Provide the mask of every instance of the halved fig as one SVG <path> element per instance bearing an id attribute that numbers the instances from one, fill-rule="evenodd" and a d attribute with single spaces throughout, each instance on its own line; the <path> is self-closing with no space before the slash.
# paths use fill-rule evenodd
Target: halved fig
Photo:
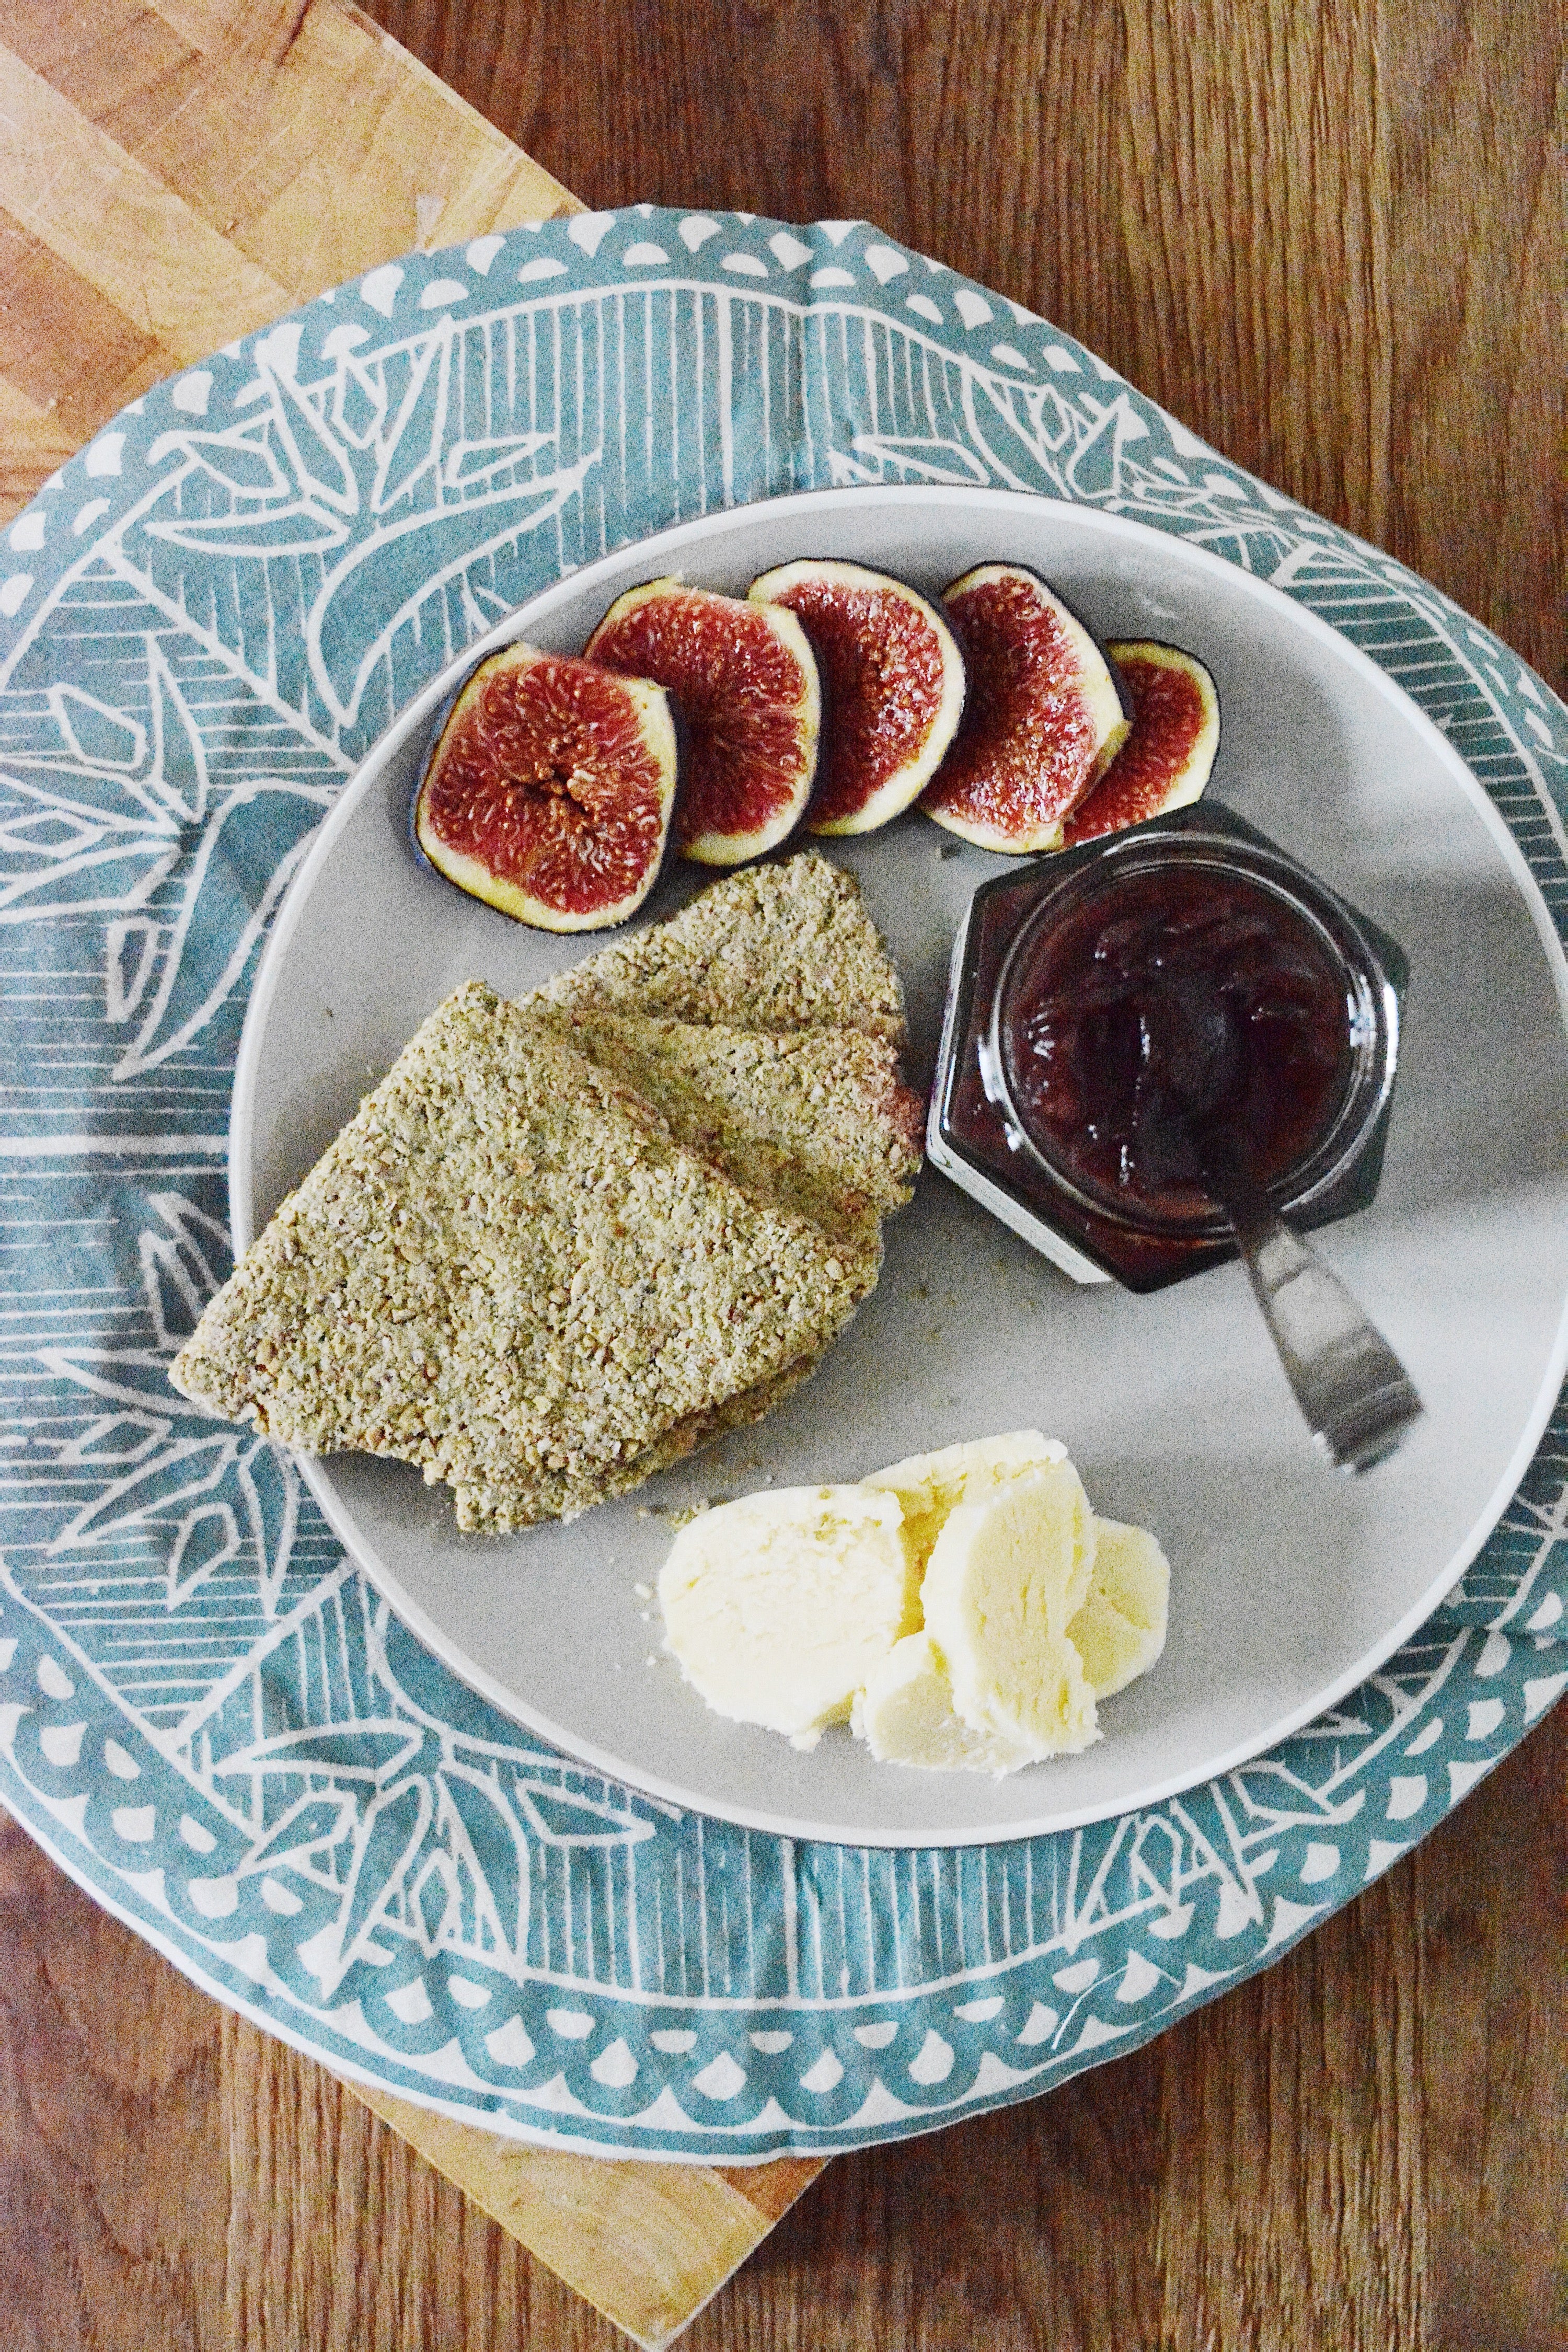
<path id="1" fill-rule="evenodd" d="M 1220 737 L 1219 704 L 1212 676 L 1196 657 L 1165 644 L 1141 641 L 1115 643 L 1109 649 L 1131 696 L 1133 715 L 1131 732 L 1108 772 L 1066 822 L 1063 845 L 1073 846 L 1186 805 L 1200 796 L 1211 772 Z"/>
<path id="2" fill-rule="evenodd" d="M 963 657 L 944 621 L 925 598 L 896 580 L 854 563 L 808 559 L 776 567 L 752 582 L 749 597 L 762 605 L 784 605 L 799 617 L 817 660 L 825 690 L 826 718 L 817 780 L 804 819 L 806 831 L 824 835 L 857 835 L 878 829 L 910 804 L 930 780 L 951 743 L 964 704 Z"/>
<path id="3" fill-rule="evenodd" d="M 801 624 L 792 612 L 687 586 L 668 577 L 630 590 L 611 606 L 589 639 L 584 656 L 621 675 L 648 678 L 669 691 L 687 730 L 681 789 L 674 822 L 677 845 L 685 857 L 703 865 L 727 867 L 764 853 L 790 834 L 805 806 L 816 773 L 821 725 L 821 697 L 816 666 Z"/>
<path id="4" fill-rule="evenodd" d="M 935 821 L 981 847 L 1015 854 L 1059 847 L 1065 821 L 1095 785 L 1128 734 L 1130 718 L 1114 673 L 1092 635 L 1042 579 L 1021 564 L 985 563 L 958 578 L 943 593 L 942 604 L 964 656 L 970 692 L 958 736 L 920 804 Z"/>
<path id="5" fill-rule="evenodd" d="M 525 923 L 558 932 L 594 929 L 622 922 L 639 906 L 658 876 L 668 833 L 677 782 L 677 737 L 668 698 L 657 684 L 617 677 L 584 661 L 514 644 L 481 663 L 461 690 L 425 772 L 413 809 L 413 834 L 418 848 L 456 886 Z"/>

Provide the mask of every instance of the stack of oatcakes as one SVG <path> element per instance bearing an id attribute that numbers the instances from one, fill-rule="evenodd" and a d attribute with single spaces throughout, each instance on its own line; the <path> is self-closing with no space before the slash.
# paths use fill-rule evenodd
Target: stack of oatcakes
<path id="1" fill-rule="evenodd" d="M 356 1449 L 407 1461 L 453 1487 L 460 1528 L 502 1532 L 577 1512 L 641 1482 L 716 1433 L 760 1418 L 808 1372 L 878 1280 L 883 1216 L 908 1198 L 919 1163 L 921 1107 L 899 1076 L 904 1026 L 900 982 L 850 878 L 814 852 L 726 877 L 674 919 L 604 951 L 518 1003 L 471 982 L 437 1009 L 213 1299 L 171 1373 L 183 1393 L 312 1453 Z"/>

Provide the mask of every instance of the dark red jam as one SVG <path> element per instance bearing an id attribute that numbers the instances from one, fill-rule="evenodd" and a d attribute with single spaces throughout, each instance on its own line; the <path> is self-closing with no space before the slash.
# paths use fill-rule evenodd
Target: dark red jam
<path id="1" fill-rule="evenodd" d="M 1051 919 L 1026 929 L 1007 971 L 996 1029 L 1009 1103 L 1030 1142 L 1073 1186 L 1136 1221 L 1184 1223 L 1213 1214 L 1197 1160 L 1194 1133 L 1221 1133 L 1260 1182 L 1273 1184 L 1304 1163 L 1334 1126 L 1351 1086 L 1352 1004 L 1342 956 L 1302 908 L 1255 876 L 1174 857 L 1142 870 L 1107 871 L 1103 883 Z"/>
<path id="2" fill-rule="evenodd" d="M 1377 1190 L 1396 1066 L 1405 961 L 1397 944 L 1280 848 L 1222 804 L 1204 803 L 1017 867 L 978 889 L 959 934 L 934 1087 L 931 1157 L 952 1179 L 1036 1245 L 1077 1271 L 1086 1261 L 1135 1291 L 1155 1290 L 1235 1254 L 1229 1222 L 1203 1184 L 1202 1166 L 1243 1160 L 1297 1225 L 1317 1226 L 1368 1205 Z"/>

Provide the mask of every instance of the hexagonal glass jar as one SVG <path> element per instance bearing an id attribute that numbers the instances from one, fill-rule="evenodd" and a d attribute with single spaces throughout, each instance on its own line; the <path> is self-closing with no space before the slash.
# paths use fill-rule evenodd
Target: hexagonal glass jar
<path id="1" fill-rule="evenodd" d="M 979 888 L 956 938 L 926 1144 L 931 1162 L 1080 1283 L 1113 1278 L 1135 1292 L 1153 1291 L 1236 1254 L 1226 1221 L 1196 1181 L 1157 1195 L 1106 1179 L 1089 1167 L 1073 1137 L 1044 1123 L 1020 1078 L 1020 993 L 1069 929 L 1115 921 L 1119 907 L 1157 905 L 1163 876 L 1190 906 L 1210 878 L 1230 900 L 1257 907 L 1261 920 L 1316 966 L 1322 1005 L 1336 1004 L 1335 1074 L 1309 1133 L 1267 1184 L 1273 1204 L 1300 1227 L 1319 1226 L 1366 1206 L 1377 1192 L 1397 1064 L 1406 962 L 1397 944 L 1278 845 L 1223 806 L 1201 803 L 1074 850 L 1037 858 Z"/>

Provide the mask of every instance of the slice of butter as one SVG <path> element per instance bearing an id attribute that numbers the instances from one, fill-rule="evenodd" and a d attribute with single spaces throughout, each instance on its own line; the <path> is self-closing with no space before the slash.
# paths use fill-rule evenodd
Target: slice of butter
<path id="1" fill-rule="evenodd" d="M 856 1738 L 866 1742 L 875 1760 L 933 1769 L 984 1771 L 999 1778 L 1033 1760 L 1033 1749 L 993 1731 L 975 1728 L 956 1714 L 946 1664 L 928 1632 L 921 1632 L 900 1638 L 871 1671 L 865 1688 L 855 1696 L 850 1726 Z"/>
<path id="2" fill-rule="evenodd" d="M 854 1695 L 896 1641 L 920 1624 L 919 1569 L 905 1537 L 899 1498 L 856 1484 L 788 1489 L 742 1497 L 698 1517 L 679 1532 L 661 1571 L 658 1589 L 668 1645 L 709 1707 L 728 1718 L 771 1727 L 808 1747 L 826 1725 L 847 1719 Z"/>
<path id="3" fill-rule="evenodd" d="M 1068 1624 L 1068 1636 L 1082 1658 L 1085 1675 L 1098 1699 L 1115 1694 L 1153 1664 L 1163 1652 L 1166 1637 L 1170 1571 L 1168 1562 L 1154 1537 L 1142 1528 L 1098 1517 L 1096 1552 L 1087 1597 Z"/>
<path id="4" fill-rule="evenodd" d="M 984 1501 L 960 1505 L 946 1517 L 931 1555 L 921 1591 L 925 1624 L 948 1665 L 956 1712 L 972 1729 L 1025 1748 L 1032 1758 L 1077 1751 L 1099 1738 L 1094 1694 L 1068 1630 L 1087 1595 L 1096 1550 L 1096 1523 L 1078 1474 L 1066 1459 L 1018 1474 Z"/>
<path id="5" fill-rule="evenodd" d="M 1067 1449 L 1061 1443 L 1031 1430 L 957 1444 L 905 1459 L 868 1477 L 866 1486 L 897 1494 L 903 1507 L 906 1528 L 918 1559 L 924 1562 L 930 1556 L 947 1517 L 957 1506 L 981 1501 L 1027 1469 L 1067 1460 Z"/>

